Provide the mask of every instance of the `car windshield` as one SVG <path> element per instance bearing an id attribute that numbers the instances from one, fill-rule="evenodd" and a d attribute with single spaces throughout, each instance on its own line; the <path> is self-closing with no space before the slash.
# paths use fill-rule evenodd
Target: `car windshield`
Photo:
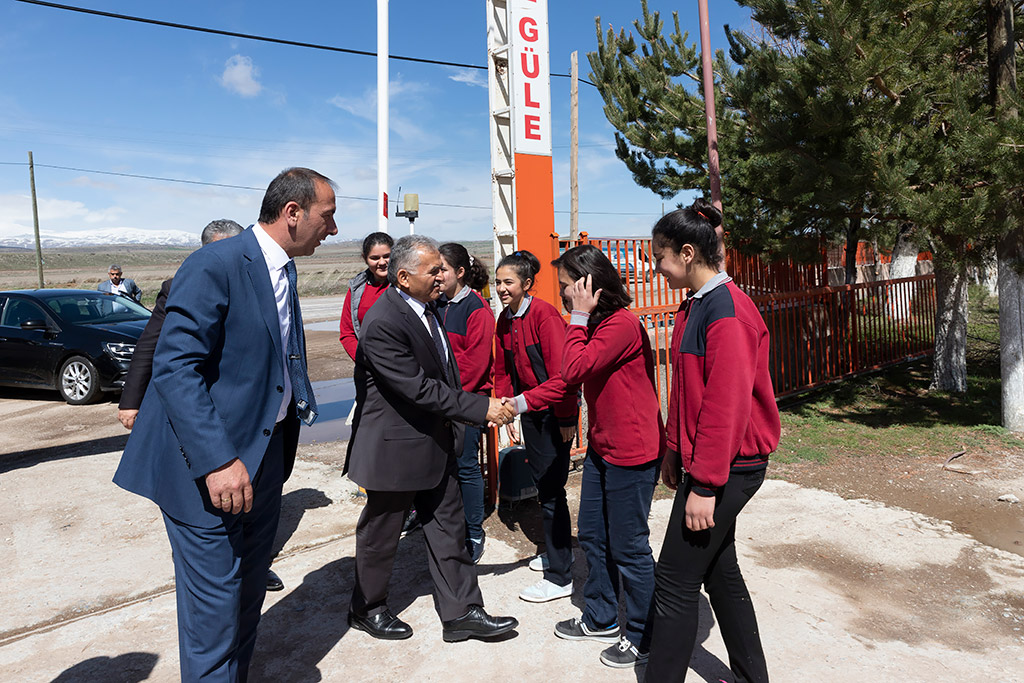
<path id="1" fill-rule="evenodd" d="M 121 296 L 97 293 L 83 292 L 47 298 L 46 305 L 65 322 L 79 324 L 103 324 L 147 319 L 151 316 L 149 310 L 131 300 Z"/>

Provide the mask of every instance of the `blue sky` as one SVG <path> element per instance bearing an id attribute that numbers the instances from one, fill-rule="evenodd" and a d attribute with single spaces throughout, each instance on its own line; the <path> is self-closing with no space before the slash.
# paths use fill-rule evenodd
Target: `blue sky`
<path id="1" fill-rule="evenodd" d="M 0 0 L 0 238 L 32 232 L 26 151 L 34 151 L 42 232 L 52 234 L 112 228 L 199 231 L 210 219 L 226 217 L 247 225 L 257 217 L 262 191 L 170 183 L 42 167 L 48 165 L 264 188 L 276 173 L 289 165 L 311 166 L 338 181 L 341 196 L 376 197 L 376 80 L 375 59 L 158 27 Z M 490 210 L 428 206 L 427 202 L 489 207 L 490 191 L 486 72 L 391 61 L 390 193 L 417 192 L 422 203 L 416 231 L 443 239 L 489 239 Z M 156 2 L 65 0 L 66 4 L 181 23 L 370 51 L 376 51 L 376 4 L 373 0 L 321 2 L 294 0 L 286 4 L 237 0 Z M 645 234 L 662 210 L 662 199 L 638 186 L 614 154 L 613 133 L 602 112 L 603 104 L 595 88 L 580 84 L 580 207 L 580 228 L 601 235 Z M 391 0 L 390 53 L 474 64 L 486 64 L 485 1 L 457 0 L 431 3 Z M 628 27 L 640 13 L 640 0 L 549 1 L 551 72 L 568 74 L 570 51 L 579 50 L 581 78 L 590 75 L 585 53 L 596 49 L 595 16 L 617 28 Z M 569 79 L 552 78 L 556 231 L 569 233 Z M 339 239 L 356 239 L 375 229 L 376 202 L 341 198 L 338 211 Z M 749 27 L 749 13 L 730 0 L 711 1 L 712 45 L 725 48 L 723 25 Z M 651 2 L 667 21 L 675 8 L 693 41 L 698 37 L 697 2 Z M 391 233 L 405 234 L 405 219 L 391 219 Z"/>

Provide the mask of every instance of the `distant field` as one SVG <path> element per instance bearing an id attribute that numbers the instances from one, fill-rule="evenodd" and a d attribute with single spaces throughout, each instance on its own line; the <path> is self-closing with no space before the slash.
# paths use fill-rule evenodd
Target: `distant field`
<path id="1" fill-rule="evenodd" d="M 162 281 L 172 276 L 192 250 L 178 247 L 152 247 L 99 246 L 92 248 L 73 248 L 43 251 L 45 285 L 49 287 L 94 289 L 101 280 L 107 279 L 107 270 L 111 264 L 118 264 L 123 268 L 125 276 L 134 279 L 143 291 L 143 304 L 152 306 Z M 337 295 L 345 293 L 349 279 L 365 267 L 360 254 L 360 243 L 352 241 L 323 245 L 313 256 L 296 259 L 301 296 Z M 34 251 L 13 251 L 0 251 L 0 290 L 34 288 L 38 285 Z M 471 253 L 480 257 L 489 265 L 493 261 L 491 243 L 487 241 L 464 242 Z"/>

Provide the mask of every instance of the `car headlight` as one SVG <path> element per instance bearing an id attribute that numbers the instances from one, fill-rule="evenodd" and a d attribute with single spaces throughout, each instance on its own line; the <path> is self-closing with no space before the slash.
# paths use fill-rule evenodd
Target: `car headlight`
<path id="1" fill-rule="evenodd" d="M 127 362 L 131 361 L 135 348 L 134 344 L 115 342 L 108 342 L 103 344 L 107 353 L 117 360 Z"/>

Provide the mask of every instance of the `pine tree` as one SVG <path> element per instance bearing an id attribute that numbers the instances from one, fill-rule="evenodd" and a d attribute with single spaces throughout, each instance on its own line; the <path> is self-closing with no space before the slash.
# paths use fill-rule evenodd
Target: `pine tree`
<path id="1" fill-rule="evenodd" d="M 1016 131 L 996 120 L 986 102 L 984 11 L 961 0 L 737 0 L 750 9 L 759 32 L 728 31 L 731 62 L 719 51 L 715 63 L 724 205 L 729 230 L 760 249 L 782 249 L 796 236 L 814 232 L 830 239 L 845 236 L 850 258 L 864 229 L 895 236 L 900 229 L 913 226 L 913 234 L 930 245 L 936 257 L 938 308 L 934 388 L 958 391 L 966 390 L 966 267 L 992 247 L 1009 226 L 994 215 L 1021 176 Z M 643 42 L 639 51 L 632 34 L 598 31 L 598 51 L 589 55 L 595 81 L 605 100 L 605 114 L 616 129 L 617 152 L 639 183 L 667 198 L 684 189 L 706 188 L 703 104 L 695 86 L 700 82 L 700 62 L 674 14 L 674 31 L 666 40 L 662 20 L 641 1 L 642 17 L 633 25 Z M 848 260 L 847 281 L 855 272 Z"/>

